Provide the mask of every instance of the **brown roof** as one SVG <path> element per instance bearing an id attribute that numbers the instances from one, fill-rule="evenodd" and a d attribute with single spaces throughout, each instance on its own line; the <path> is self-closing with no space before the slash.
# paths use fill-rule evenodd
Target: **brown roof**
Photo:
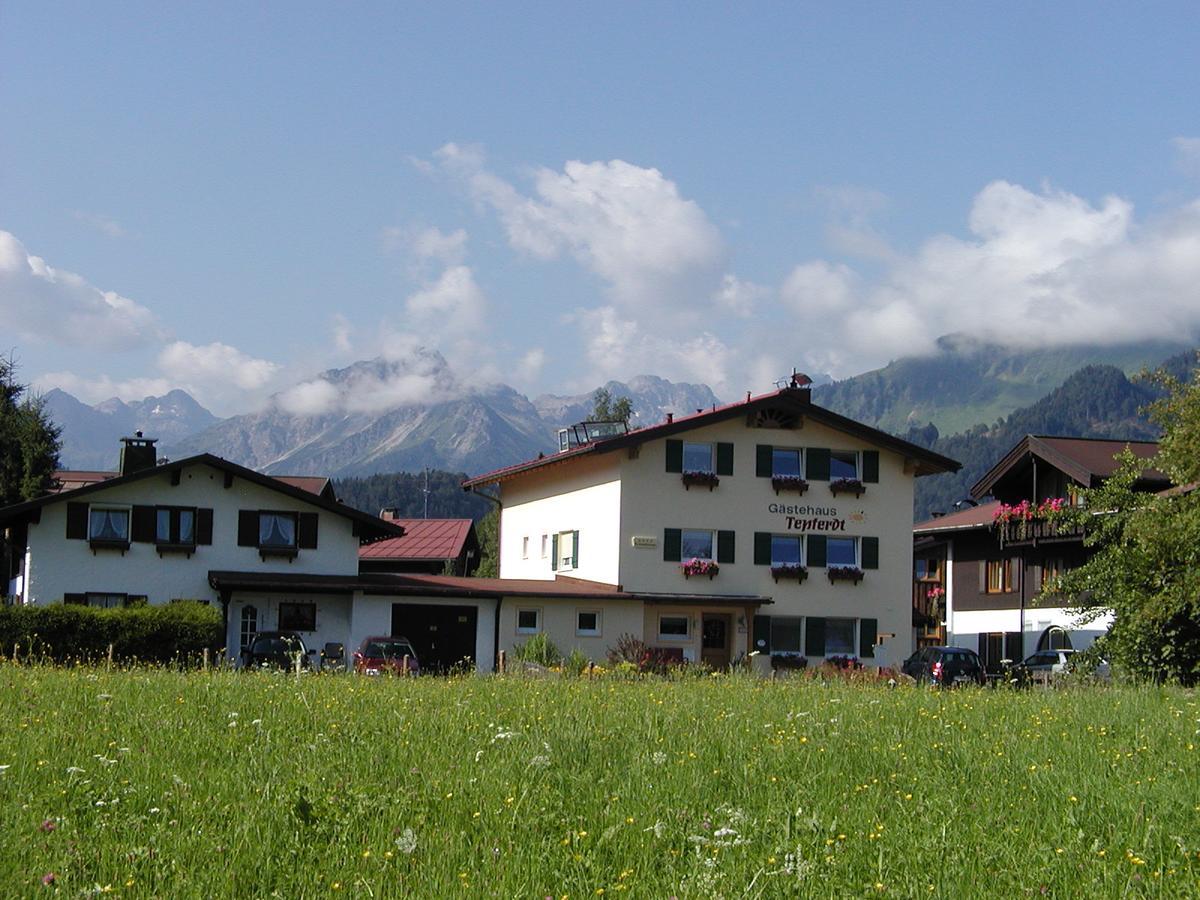
<path id="1" fill-rule="evenodd" d="M 1025 461 L 1030 455 L 1038 457 L 1061 471 L 1083 486 L 1092 487 L 1118 469 L 1115 457 L 1127 447 L 1140 459 L 1151 459 L 1157 454 L 1158 444 L 1154 442 L 1027 435 L 972 487 L 971 495 L 977 498 L 986 496 L 1007 473 Z M 1141 477 L 1147 481 L 1168 483 L 1168 476 L 1154 469 L 1145 469 Z"/>
<path id="2" fill-rule="evenodd" d="M 719 605 L 768 605 L 772 598 L 753 595 L 662 594 L 626 592 L 617 585 L 567 578 L 551 580 L 482 578 L 437 575 L 380 573 L 351 576 L 229 571 L 209 571 L 208 581 L 215 590 L 286 591 L 297 593 L 348 593 L 358 591 L 375 595 L 474 597 L 478 598 L 529 597 L 584 599 L 598 602 L 608 600 L 639 600 L 651 603 L 689 603 Z"/>
<path id="3" fill-rule="evenodd" d="M 391 538 L 360 547 L 359 558 L 366 559 L 442 560 L 457 559 L 461 554 L 473 526 L 472 519 L 413 519 L 390 518 L 386 520 L 402 527 L 405 531 L 403 537 Z"/>
<path id="4" fill-rule="evenodd" d="M 322 496 L 328 493 L 327 499 L 333 499 L 332 484 L 329 478 L 320 476 L 307 476 L 273 475 L 276 479 L 290 485 L 317 495 Z"/>
<path id="5" fill-rule="evenodd" d="M 56 470 L 53 474 L 53 485 L 50 490 L 51 493 L 58 493 L 109 480 L 118 476 L 119 472 L 107 471 L 75 470 Z"/>
<path id="6" fill-rule="evenodd" d="M 1000 501 L 993 501 L 963 509 L 913 525 L 914 534 L 931 534 L 940 532 L 989 527 L 992 523 L 995 512 L 1000 505 Z"/>
<path id="7" fill-rule="evenodd" d="M 901 454 L 915 461 L 917 476 L 957 470 L 962 467 L 959 462 L 811 403 L 810 389 L 789 387 L 752 398 L 684 416 L 674 417 L 669 421 L 637 429 L 616 437 L 600 440 L 565 451 L 549 454 L 468 479 L 463 482 L 464 489 L 502 481 L 531 470 L 562 463 L 590 454 L 610 452 L 666 437 L 766 408 L 783 408 L 800 416 L 806 416 L 874 444 Z"/>

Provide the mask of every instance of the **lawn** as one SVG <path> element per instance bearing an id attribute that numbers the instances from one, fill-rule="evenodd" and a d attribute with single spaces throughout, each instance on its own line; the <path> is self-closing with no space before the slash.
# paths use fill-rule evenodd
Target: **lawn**
<path id="1" fill-rule="evenodd" d="M 134 897 L 326 897 L 544 897 L 1026 896 L 1195 896 L 1200 890 L 1200 708 L 1193 693 L 1175 689 L 1085 688 L 1053 691 L 939 690 L 729 677 L 673 681 L 466 678 L 446 680 L 6 667 L 0 667 L 0 708 L 7 726 L 0 744 L 0 816 L 6 831 L 0 858 L 0 893 L 7 897 L 106 893 Z"/>

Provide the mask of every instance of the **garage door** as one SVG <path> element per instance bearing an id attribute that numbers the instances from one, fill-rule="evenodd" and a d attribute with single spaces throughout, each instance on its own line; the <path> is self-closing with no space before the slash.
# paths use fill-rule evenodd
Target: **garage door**
<path id="1" fill-rule="evenodd" d="M 474 670 L 478 611 L 477 607 L 433 604 L 416 604 L 394 603 L 392 609 L 392 635 L 405 636 L 412 643 L 424 672 L 447 672 L 455 667 Z"/>

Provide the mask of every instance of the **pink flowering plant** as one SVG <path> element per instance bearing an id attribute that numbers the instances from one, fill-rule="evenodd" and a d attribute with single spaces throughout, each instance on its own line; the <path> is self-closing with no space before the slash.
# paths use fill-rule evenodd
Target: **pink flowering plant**
<path id="1" fill-rule="evenodd" d="M 856 478 L 839 478 L 830 482 L 830 490 L 832 494 L 847 493 L 852 493 L 859 496 L 865 492 L 865 487 L 862 481 Z"/>
<path id="2" fill-rule="evenodd" d="M 851 581 L 855 583 L 861 582 L 864 576 L 864 571 L 860 568 L 853 566 L 830 566 L 827 570 L 827 574 L 830 582 L 843 581 Z"/>
<path id="3" fill-rule="evenodd" d="M 772 565 L 770 570 L 773 577 L 777 582 L 780 579 L 795 579 L 801 582 L 805 580 L 808 574 L 807 568 L 800 564 L 779 564 Z"/>
<path id="4" fill-rule="evenodd" d="M 719 484 L 719 478 L 715 473 L 706 471 L 686 471 L 682 473 L 681 480 L 686 489 L 692 486 L 703 486 L 711 489 Z"/>
<path id="5" fill-rule="evenodd" d="M 771 483 L 774 490 L 777 494 L 781 491 L 790 491 L 802 494 L 806 492 L 809 486 L 807 481 L 802 477 L 798 475 L 774 475 L 771 479 Z"/>
<path id="6" fill-rule="evenodd" d="M 1035 530 L 1035 523 L 1048 523 L 1053 534 L 1053 524 L 1063 519 L 1068 510 L 1067 501 L 1061 497 L 1046 499 L 1036 504 L 1025 498 L 1016 504 L 1000 503 L 993 514 L 993 527 L 999 534 L 1002 540 L 1023 540 L 1031 536 Z"/>
<path id="7" fill-rule="evenodd" d="M 711 578 L 719 573 L 719 566 L 714 560 L 708 559 L 692 558 L 682 563 L 681 568 L 685 577 L 698 576 L 707 576 Z"/>

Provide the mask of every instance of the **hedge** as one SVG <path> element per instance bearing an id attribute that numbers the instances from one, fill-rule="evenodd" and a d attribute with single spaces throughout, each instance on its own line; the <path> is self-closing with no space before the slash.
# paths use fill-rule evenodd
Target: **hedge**
<path id="1" fill-rule="evenodd" d="M 18 606 L 0 607 L 0 654 L 7 656 L 13 653 L 14 645 L 19 645 L 18 659 L 50 659 L 58 662 L 93 661 L 106 658 L 111 643 L 114 660 L 159 663 L 197 661 L 205 649 L 213 650 L 223 645 L 222 619 L 217 609 L 198 602 L 185 601 L 163 606 L 146 606 L 112 609 L 96 609 L 78 605 Z"/>

